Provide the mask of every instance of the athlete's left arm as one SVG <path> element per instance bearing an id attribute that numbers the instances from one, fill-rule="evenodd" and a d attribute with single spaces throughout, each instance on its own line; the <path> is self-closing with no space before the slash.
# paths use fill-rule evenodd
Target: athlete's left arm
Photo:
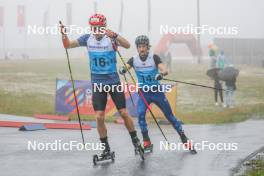
<path id="1" fill-rule="evenodd" d="M 158 66 L 159 72 L 164 76 L 168 75 L 168 72 L 166 67 L 164 63 L 159 63 Z"/>
<path id="2" fill-rule="evenodd" d="M 127 49 L 130 48 L 130 44 L 126 39 L 119 35 L 117 35 L 116 40 L 120 46 L 121 46 Z"/>
<path id="3" fill-rule="evenodd" d="M 153 55 L 154 61 L 156 65 L 159 70 L 159 73 L 163 75 L 161 76 L 166 76 L 168 73 L 166 66 L 162 61 L 160 57 L 157 55 L 155 54 Z"/>
<path id="4" fill-rule="evenodd" d="M 124 38 L 118 34 L 109 29 L 106 29 L 106 35 L 112 39 L 116 39 L 115 40 L 119 46 L 121 46 L 127 49 L 130 48 L 130 43 Z"/>

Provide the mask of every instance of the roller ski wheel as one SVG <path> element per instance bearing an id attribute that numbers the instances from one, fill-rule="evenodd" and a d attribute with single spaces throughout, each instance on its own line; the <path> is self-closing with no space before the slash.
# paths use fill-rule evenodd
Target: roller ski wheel
<path id="1" fill-rule="evenodd" d="M 144 141 L 144 146 L 143 144 L 144 148 L 144 153 L 152 153 L 153 151 L 153 144 L 149 141 Z"/>
<path id="2" fill-rule="evenodd" d="M 133 143 L 135 148 L 135 155 L 140 155 L 140 158 L 144 161 L 145 160 L 144 155 L 144 149 L 140 143 L 139 139 L 137 142 Z"/>
<path id="3" fill-rule="evenodd" d="M 197 154 L 197 151 L 194 149 L 192 149 L 190 150 L 191 154 Z"/>
<path id="4" fill-rule="evenodd" d="M 101 155 L 94 155 L 93 158 L 93 164 L 96 165 L 98 164 L 98 162 L 110 160 L 113 162 L 115 161 L 115 152 L 104 152 L 106 153 L 102 153 Z"/>
<path id="5" fill-rule="evenodd" d="M 93 155 L 93 164 L 96 165 L 97 165 L 97 163 L 99 160 L 98 155 Z"/>
<path id="6" fill-rule="evenodd" d="M 184 133 L 183 132 L 180 136 L 183 144 L 185 145 L 183 146 L 189 150 L 191 154 L 197 154 L 197 152 L 194 147 L 191 141 L 186 137 Z"/>
<path id="7" fill-rule="evenodd" d="M 185 148 L 188 148 L 191 154 L 197 154 L 197 152 L 194 148 L 192 143 L 190 142 L 192 141 L 187 141 L 187 143 L 184 143 Z"/>

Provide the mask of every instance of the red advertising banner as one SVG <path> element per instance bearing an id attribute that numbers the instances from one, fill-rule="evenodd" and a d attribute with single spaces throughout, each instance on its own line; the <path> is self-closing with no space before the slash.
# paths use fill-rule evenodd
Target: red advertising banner
<path id="1" fill-rule="evenodd" d="M 24 27 L 25 27 L 25 9 L 24 5 L 18 5 L 17 8 L 17 27 L 21 27 L 19 28 Z"/>

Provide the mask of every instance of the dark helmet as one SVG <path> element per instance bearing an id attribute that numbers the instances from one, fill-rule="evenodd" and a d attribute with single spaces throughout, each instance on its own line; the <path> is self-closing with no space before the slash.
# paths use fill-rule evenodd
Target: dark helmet
<path id="1" fill-rule="evenodd" d="M 141 44 L 147 45 L 149 47 L 150 46 L 149 43 L 149 38 L 145 35 L 141 35 L 137 37 L 135 41 L 136 46 L 140 45 Z"/>

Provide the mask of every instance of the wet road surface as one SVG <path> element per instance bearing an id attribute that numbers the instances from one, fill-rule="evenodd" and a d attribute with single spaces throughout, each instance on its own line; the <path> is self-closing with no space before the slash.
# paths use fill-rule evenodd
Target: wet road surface
<path id="1" fill-rule="evenodd" d="M 81 142 L 81 135 L 79 130 L 45 130 L 29 132 L 22 132 L 15 128 L 10 128 L 0 127 L 0 176 L 12 176 L 16 175 L 23 176 L 72 176 L 88 176 L 92 175 L 101 176 L 120 175 L 137 176 L 144 175 L 153 176 L 157 175 L 172 176 L 180 175 L 183 176 L 197 175 L 195 176 L 214 175 L 224 176 L 230 174 L 233 168 L 237 166 L 238 162 L 254 151 L 258 149 L 264 145 L 264 120 L 250 120 L 245 122 L 240 123 L 217 125 L 184 125 L 185 133 L 192 139 L 198 143 L 205 141 L 212 143 L 237 143 L 237 150 L 233 151 L 221 151 L 215 150 L 211 151 L 207 148 L 196 155 L 192 155 L 188 151 L 178 150 L 169 150 L 171 151 L 160 150 L 160 141 L 164 141 L 157 127 L 151 125 L 149 132 L 151 139 L 154 144 L 154 152 L 145 156 L 146 160 L 142 162 L 139 156 L 135 156 L 130 137 L 124 126 L 115 124 L 107 124 L 109 140 L 112 149 L 116 154 L 116 159 L 114 163 L 110 162 L 105 162 L 94 167 L 92 161 L 92 156 L 100 151 L 93 151 L 95 150 L 81 151 L 74 149 L 71 151 L 53 151 L 50 149 L 46 151 L 41 150 L 35 151 L 28 151 L 28 142 L 45 143 L 52 143 L 59 140 L 63 143 L 71 141 L 76 141 Z M 171 126 L 165 125 L 161 125 L 170 143 L 180 143 L 179 138 Z M 96 129 L 85 131 L 85 141 L 88 143 L 94 143 L 98 142 L 98 137 Z"/>

